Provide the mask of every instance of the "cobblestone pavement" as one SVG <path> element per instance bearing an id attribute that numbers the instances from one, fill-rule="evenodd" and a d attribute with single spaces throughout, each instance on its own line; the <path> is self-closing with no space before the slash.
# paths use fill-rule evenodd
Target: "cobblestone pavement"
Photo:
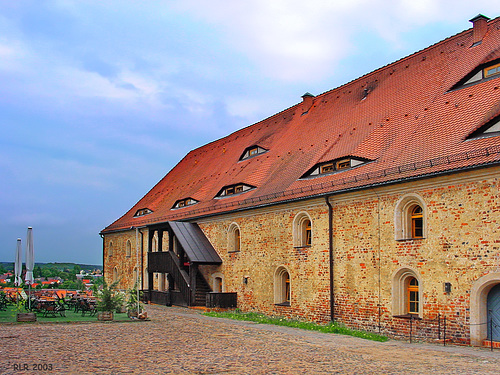
<path id="1" fill-rule="evenodd" d="M 148 305 L 147 309 L 151 320 L 143 322 L 102 323 L 44 324 L 0 325 L 0 374 L 40 373 L 67 374 L 320 374 L 500 374 L 500 351 L 491 352 L 485 349 L 407 343 L 393 340 L 381 343 L 341 335 L 325 334 L 289 328 L 206 317 L 193 310 L 183 308 Z"/>

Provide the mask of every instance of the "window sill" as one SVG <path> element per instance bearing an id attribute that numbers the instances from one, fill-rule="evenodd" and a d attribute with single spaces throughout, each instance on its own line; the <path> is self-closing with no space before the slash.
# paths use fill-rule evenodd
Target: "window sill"
<path id="1" fill-rule="evenodd" d="M 283 303 L 278 303 L 274 305 L 276 306 L 283 306 L 290 307 L 290 302 L 281 302 Z"/>
<path id="2" fill-rule="evenodd" d="M 311 245 L 306 245 L 302 246 L 294 246 L 294 249 L 311 248 L 313 246 Z"/>
<path id="3" fill-rule="evenodd" d="M 410 241 L 415 241 L 424 240 L 427 238 L 425 237 L 418 237 L 414 238 L 403 238 L 397 239 L 395 240 L 399 242 Z"/>
<path id="4" fill-rule="evenodd" d="M 240 253 L 240 250 L 234 250 L 232 251 L 228 251 L 229 254 L 238 253 Z"/>
<path id="5" fill-rule="evenodd" d="M 393 318 L 409 319 L 416 320 L 422 320 L 422 318 L 417 314 L 413 314 L 407 313 L 409 314 L 399 315 L 394 315 Z"/>

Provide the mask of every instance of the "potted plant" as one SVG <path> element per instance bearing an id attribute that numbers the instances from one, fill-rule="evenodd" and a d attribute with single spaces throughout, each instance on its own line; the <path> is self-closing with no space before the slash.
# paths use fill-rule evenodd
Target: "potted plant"
<path id="1" fill-rule="evenodd" d="M 143 311 L 143 307 L 141 303 L 139 302 L 140 296 L 139 294 L 139 299 L 138 298 L 137 283 L 136 283 L 133 288 L 128 291 L 128 297 L 126 306 L 127 308 L 127 314 L 129 318 L 138 318 L 138 315 L 142 313 Z M 143 292 L 138 292 L 141 293 Z"/>
<path id="2" fill-rule="evenodd" d="M 18 296 L 15 303 L 16 319 L 17 322 L 33 322 L 37 321 L 36 313 L 32 312 L 28 312 L 26 309 L 25 303 L 24 299 L 20 296 L 18 294 Z"/>
<path id="3" fill-rule="evenodd" d="M 114 317 L 114 312 L 121 307 L 123 301 L 122 297 L 119 293 L 114 290 L 118 282 L 116 282 L 108 286 L 106 282 L 104 282 L 102 288 L 98 293 L 98 301 L 97 305 L 98 315 L 98 320 L 107 321 L 112 321 Z"/>

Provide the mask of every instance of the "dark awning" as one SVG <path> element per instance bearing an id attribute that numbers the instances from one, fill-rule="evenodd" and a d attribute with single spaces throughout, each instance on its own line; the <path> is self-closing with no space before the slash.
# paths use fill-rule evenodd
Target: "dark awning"
<path id="1" fill-rule="evenodd" d="M 222 261 L 218 254 L 197 224 L 184 222 L 169 221 L 168 224 L 174 233 L 190 261 L 194 263 L 203 264 L 221 264 Z"/>

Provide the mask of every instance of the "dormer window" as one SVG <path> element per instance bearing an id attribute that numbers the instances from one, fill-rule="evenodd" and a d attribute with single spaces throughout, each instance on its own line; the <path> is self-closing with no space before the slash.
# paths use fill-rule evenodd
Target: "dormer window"
<path id="1" fill-rule="evenodd" d="M 317 164 L 300 178 L 310 178 L 333 173 L 353 168 L 363 164 L 369 161 L 368 159 L 364 159 L 352 157 L 348 157 L 344 158 L 338 159 L 331 161 Z"/>
<path id="2" fill-rule="evenodd" d="M 198 201 L 194 199 L 190 198 L 187 198 L 176 201 L 176 202 L 172 208 L 173 209 L 183 208 L 184 207 L 196 204 Z"/>
<path id="3" fill-rule="evenodd" d="M 488 78 L 492 76 L 500 74 L 500 63 L 491 66 L 484 69 L 483 70 L 483 74 L 484 78 Z"/>
<path id="4" fill-rule="evenodd" d="M 498 116 L 493 119 L 482 126 L 471 134 L 468 138 L 469 139 L 473 139 L 489 137 L 500 136 L 500 116 Z"/>
<path id="5" fill-rule="evenodd" d="M 500 76 L 500 61 L 496 59 L 496 61 L 481 65 L 474 70 L 460 81 L 454 86 L 453 85 L 452 89 L 460 88 L 459 87 L 480 82 L 482 81 Z"/>
<path id="6" fill-rule="evenodd" d="M 246 149 L 245 150 L 240 158 L 240 161 L 243 160 L 256 156 L 263 153 L 267 152 L 268 150 L 256 145 L 249 147 Z"/>
<path id="7" fill-rule="evenodd" d="M 143 208 L 138 210 L 137 210 L 135 214 L 134 213 L 134 217 L 138 217 L 142 216 L 147 215 L 153 212 L 153 211 L 148 208 Z"/>
<path id="8" fill-rule="evenodd" d="M 234 195 L 246 192 L 255 188 L 255 187 L 249 185 L 243 184 L 236 184 L 234 185 L 227 186 L 223 188 L 222 188 L 220 192 L 217 195 L 217 197 L 222 198 L 227 196 Z"/>

